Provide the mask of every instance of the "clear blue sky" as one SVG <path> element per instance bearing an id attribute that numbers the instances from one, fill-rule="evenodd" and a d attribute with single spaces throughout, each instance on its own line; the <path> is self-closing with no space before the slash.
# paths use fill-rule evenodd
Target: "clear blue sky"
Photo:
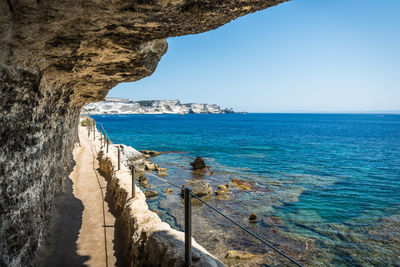
<path id="1" fill-rule="evenodd" d="M 237 111 L 262 112 L 297 112 L 301 111 L 320 112 L 328 112 L 400 110 L 400 0 L 294 0 L 275 7 L 242 17 L 216 30 L 200 34 L 168 39 L 169 49 L 160 62 L 154 74 L 134 83 L 123 83 L 110 90 L 109 96 L 119 96 L 137 100 L 154 99 L 179 99 L 184 102 L 214 103 L 226 107 L 232 107 Z"/>

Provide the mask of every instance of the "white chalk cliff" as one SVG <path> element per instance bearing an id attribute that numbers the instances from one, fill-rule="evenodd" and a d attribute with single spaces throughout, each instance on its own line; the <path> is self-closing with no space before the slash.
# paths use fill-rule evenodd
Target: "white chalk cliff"
<path id="1" fill-rule="evenodd" d="M 90 103 L 82 108 L 82 114 L 93 115 L 102 114 L 176 114 L 199 113 L 211 113 L 215 114 L 226 113 L 233 113 L 233 109 L 221 109 L 220 106 L 213 104 L 199 104 L 193 103 L 185 104 L 181 104 L 179 100 L 158 100 L 138 101 L 134 101 L 122 98 L 106 98 L 105 101 L 101 101 L 96 103 Z"/>

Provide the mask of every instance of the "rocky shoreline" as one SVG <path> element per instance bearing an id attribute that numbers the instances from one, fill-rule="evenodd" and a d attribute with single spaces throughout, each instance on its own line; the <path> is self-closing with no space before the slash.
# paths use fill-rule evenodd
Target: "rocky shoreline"
<path id="1" fill-rule="evenodd" d="M 136 167 L 136 175 L 142 177 L 146 167 L 150 165 L 156 169 L 156 165 L 146 160 L 143 154 L 131 147 L 123 145 L 115 145 L 111 144 L 107 153 L 103 147 L 98 154 L 98 158 L 100 165 L 100 173 L 107 179 L 107 192 L 112 208 L 116 211 L 119 231 L 123 232 L 124 238 L 122 246 L 129 266 L 183 266 L 184 262 L 184 233 L 173 229 L 166 223 L 161 221 L 159 217 L 155 212 L 151 211 L 146 203 L 146 198 L 154 196 L 147 189 L 144 193 L 136 185 L 135 192 L 135 198 L 132 198 L 131 176 L 130 167 L 134 161 Z M 219 267 L 223 265 L 220 261 L 206 250 L 192 238 L 192 256 L 193 262 L 192 266 L 212 266 Z M 123 147 L 121 158 L 121 169 L 117 169 L 118 159 L 118 147 Z"/>
<path id="2" fill-rule="evenodd" d="M 196 154 L 152 151 L 153 145 L 159 149 L 173 150 L 177 147 L 196 152 L 195 146 L 174 146 L 172 142 L 165 145 L 157 139 L 152 139 L 151 135 L 145 139 L 138 139 L 133 142 L 148 150 L 141 152 L 148 154 L 145 159 L 160 168 L 164 168 L 167 175 L 162 178 L 178 185 L 181 188 L 175 188 L 153 177 L 149 173 L 157 175 L 157 170 L 144 170 L 148 188 L 142 190 L 151 190 L 146 200 L 150 210 L 157 213 L 161 219 L 174 229 L 182 231 L 184 223 L 181 186 L 197 184 L 201 190 L 198 194 L 207 202 L 266 239 L 286 253 L 298 260 L 306 266 L 322 266 L 338 265 L 342 266 L 357 265 L 362 266 L 370 264 L 377 265 L 396 266 L 397 253 L 400 243 L 398 236 L 400 221 L 398 216 L 379 215 L 379 221 L 370 221 L 370 217 L 360 214 L 341 222 L 322 217 L 324 213 L 319 213 L 317 203 L 304 207 L 305 198 L 314 198 L 320 187 L 333 188 L 337 180 L 333 177 L 314 174 L 298 174 L 282 169 L 282 175 L 259 173 L 251 173 L 257 166 L 250 163 L 237 169 L 234 161 L 224 160 L 223 156 L 216 155 L 203 148 L 199 154 L 207 156 L 202 160 L 196 160 Z M 225 264 L 231 266 L 262 266 L 266 264 L 273 266 L 284 266 L 289 264 L 276 255 L 200 203 L 193 203 L 193 236 L 201 245 Z M 313 185 L 308 187 L 306 183 Z"/>
<path id="3" fill-rule="evenodd" d="M 221 216 L 220 221 L 215 221 L 215 215 L 200 202 L 193 199 L 193 237 L 209 251 L 228 266 L 262 266 L 266 264 L 270 266 L 280 266 L 287 263 L 282 257 L 254 240 L 245 233 L 237 230 L 234 226 L 224 221 Z M 150 176 L 146 177 L 147 172 L 156 174 L 165 173 L 164 179 L 174 179 L 167 176 L 169 168 L 161 167 L 150 158 L 165 154 L 158 151 L 144 150 L 142 158 L 128 157 L 138 170 L 139 182 L 151 210 L 157 213 L 177 230 L 181 230 L 184 223 L 184 218 L 182 210 L 182 192 L 167 185 L 163 186 L 160 181 Z M 194 194 L 225 212 L 224 206 L 234 207 L 235 203 L 229 201 L 239 194 L 245 194 L 253 191 L 266 192 L 270 189 L 262 188 L 253 183 L 238 179 L 233 179 L 226 183 L 221 184 L 209 177 L 214 177 L 214 172 L 211 167 L 206 165 L 202 158 L 196 157 L 191 164 L 192 179 L 186 181 L 181 187 L 191 187 Z M 262 236 L 267 236 L 271 240 L 292 257 L 304 263 L 310 262 L 317 252 L 315 250 L 315 240 L 309 239 L 288 234 L 288 229 L 283 220 L 276 216 L 265 216 L 252 213 L 245 215 L 241 214 L 242 218 L 239 223 L 243 224 Z M 168 221 L 170 217 L 174 221 Z"/>
<path id="4" fill-rule="evenodd" d="M 239 176 L 227 176 L 214 166 L 208 166 L 209 159 L 202 160 L 188 155 L 182 155 L 178 153 L 148 150 L 136 151 L 131 147 L 123 145 L 118 146 L 123 147 L 127 156 L 138 168 L 138 181 L 146 199 L 148 209 L 157 214 L 162 221 L 168 223 L 174 230 L 183 231 L 184 221 L 181 189 L 177 189 L 147 174 L 153 174 L 166 173 L 161 177 L 183 187 L 190 186 L 195 194 L 267 240 L 293 258 L 306 265 L 327 265 L 344 262 L 364 265 L 371 261 L 377 264 L 387 255 L 392 255 L 384 261 L 393 264 L 393 260 L 396 256 L 396 250 L 400 243 L 399 239 L 393 235 L 399 228 L 399 218 L 394 216 L 383 220 L 375 226 L 355 225 L 353 227 L 331 223 L 327 225 L 320 225 L 317 220 L 311 227 L 300 220 L 284 218 L 274 211 L 277 207 L 297 202 L 302 190 L 293 190 L 275 181 L 266 182 L 266 186 L 262 186 L 249 179 L 244 179 Z M 193 236 L 203 247 L 227 266 L 279 266 L 288 265 L 287 261 L 211 211 L 201 203 L 193 201 Z M 369 251 L 377 256 L 372 258 L 363 252 L 363 257 L 352 256 L 361 253 L 354 249 L 349 249 L 344 245 L 340 245 L 342 241 L 350 242 L 365 247 L 365 251 Z M 297 232 L 296 227 L 311 231 L 323 237 Z M 183 166 L 179 158 L 191 158 Z M 391 240 L 390 244 L 384 242 L 384 240 Z M 270 211 L 266 205 L 271 205 Z M 366 233 L 363 237 L 360 233 Z"/>

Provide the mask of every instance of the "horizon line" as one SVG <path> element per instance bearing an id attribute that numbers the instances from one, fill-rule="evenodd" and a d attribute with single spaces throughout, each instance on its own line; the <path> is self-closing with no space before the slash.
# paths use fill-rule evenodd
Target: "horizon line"
<path id="1" fill-rule="evenodd" d="M 303 111 L 299 110 L 301 111 L 249 111 L 233 111 L 236 113 L 245 113 L 272 114 L 393 114 L 395 115 L 400 114 L 400 110 L 382 110 L 362 111 Z"/>

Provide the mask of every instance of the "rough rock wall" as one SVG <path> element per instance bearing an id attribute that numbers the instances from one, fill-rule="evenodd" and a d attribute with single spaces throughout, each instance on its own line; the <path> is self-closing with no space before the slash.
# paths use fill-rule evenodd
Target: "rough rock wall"
<path id="1" fill-rule="evenodd" d="M 28 266 L 31 258 L 43 238 L 53 202 L 54 196 L 73 164 L 71 159 L 73 144 L 77 139 L 76 127 L 80 108 L 90 102 L 102 100 L 111 88 L 120 82 L 135 81 L 151 74 L 155 69 L 161 57 L 167 50 L 166 37 L 198 33 L 214 29 L 240 16 L 278 4 L 287 0 L 107 0 L 0 0 L 0 179 L 0 264 Z"/>
<path id="2" fill-rule="evenodd" d="M 28 72 L 13 69 L 0 66 L 0 76 L 3 80 L 0 86 L 0 97 L 1 101 L 0 110 L 0 219 L 1 226 L 0 237 L 0 265 L 25 265 L 30 262 L 30 257 L 35 251 L 43 235 L 50 217 L 54 194 L 59 190 L 64 179 L 72 169 L 72 158 L 71 149 L 77 140 L 76 125 L 79 113 L 79 109 L 69 106 L 70 99 L 61 93 L 54 95 L 42 94 L 45 85 L 40 83 L 37 77 Z"/>

